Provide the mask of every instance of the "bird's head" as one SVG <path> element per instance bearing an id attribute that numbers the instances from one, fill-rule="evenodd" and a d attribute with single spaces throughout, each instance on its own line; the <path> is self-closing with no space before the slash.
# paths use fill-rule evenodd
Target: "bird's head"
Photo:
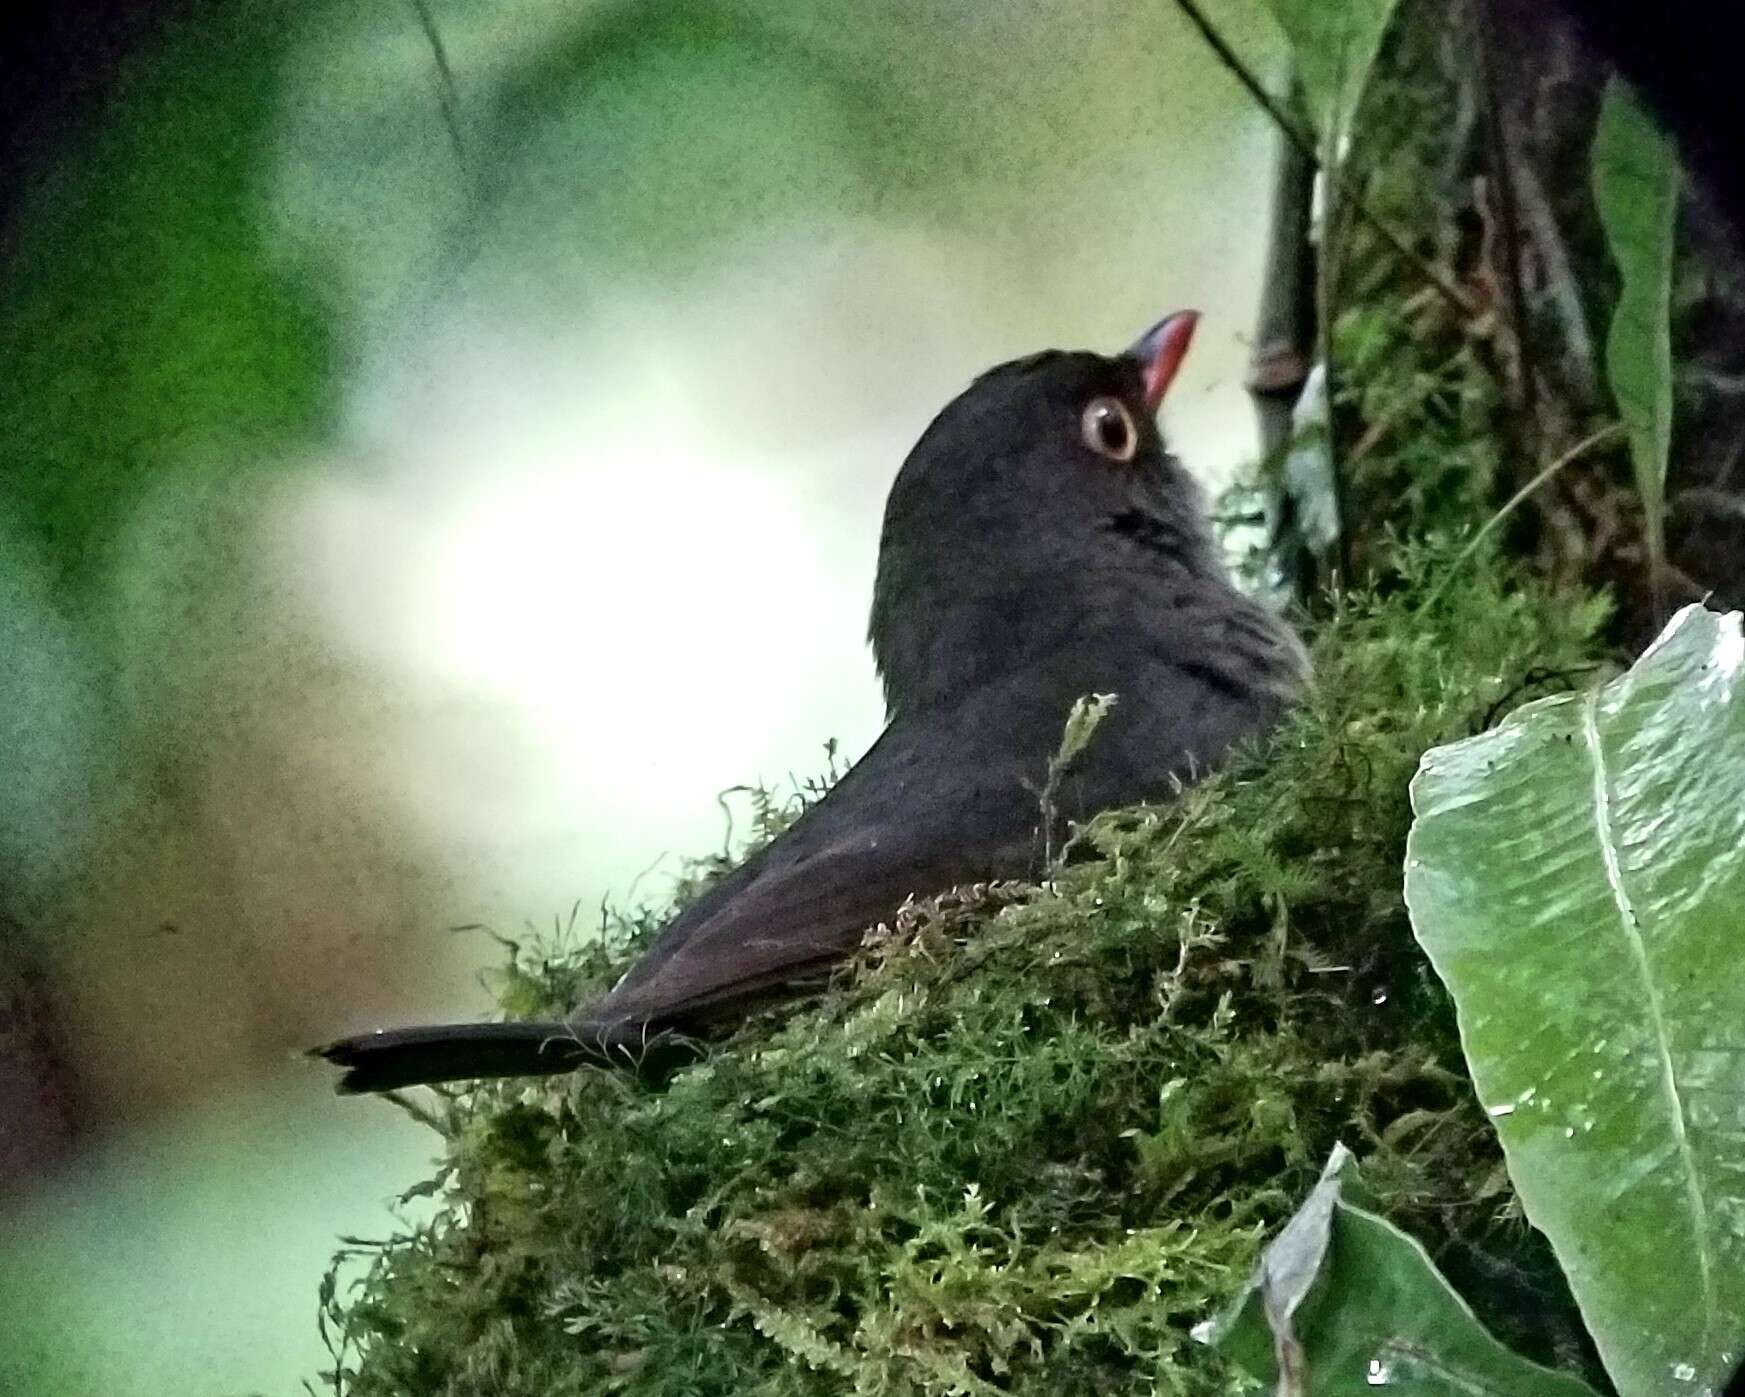
<path id="1" fill-rule="evenodd" d="M 1155 415 L 1191 341 L 1198 313 L 1184 310 L 1163 318 L 1119 355 L 1052 350 L 1002 364 L 984 374 L 940 412 L 911 451 L 888 495 L 869 633 L 892 713 L 948 698 L 1036 647 L 1053 643 L 1132 576 L 1176 572 L 1191 577 L 1219 574 L 1198 487 L 1164 446 Z"/>

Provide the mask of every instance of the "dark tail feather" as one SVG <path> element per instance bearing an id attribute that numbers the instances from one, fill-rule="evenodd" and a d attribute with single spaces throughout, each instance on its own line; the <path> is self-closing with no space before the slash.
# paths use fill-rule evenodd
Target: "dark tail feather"
<path id="1" fill-rule="evenodd" d="M 562 1073 L 589 1061 L 604 1063 L 610 1060 L 603 1048 L 580 1041 L 571 1027 L 559 1022 L 510 1022 L 437 1025 L 384 1030 L 344 1038 L 314 1049 L 310 1053 L 346 1070 L 335 1088 L 345 1094 L 385 1091 L 407 1086 L 468 1079 Z"/>

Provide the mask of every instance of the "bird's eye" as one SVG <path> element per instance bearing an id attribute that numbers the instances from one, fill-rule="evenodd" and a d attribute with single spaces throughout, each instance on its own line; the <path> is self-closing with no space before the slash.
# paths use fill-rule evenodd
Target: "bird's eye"
<path id="1" fill-rule="evenodd" d="M 1124 463 L 1133 459 L 1138 446 L 1138 432 L 1129 409 L 1119 398 L 1103 396 L 1092 400 L 1084 410 L 1081 421 L 1082 439 L 1090 449 L 1114 461 Z"/>

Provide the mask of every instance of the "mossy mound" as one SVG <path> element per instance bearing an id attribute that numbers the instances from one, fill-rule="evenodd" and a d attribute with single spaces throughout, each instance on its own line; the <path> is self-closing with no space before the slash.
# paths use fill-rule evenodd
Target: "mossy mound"
<path id="1" fill-rule="evenodd" d="M 1189 1332 L 1239 1288 L 1263 1238 L 1299 1202 L 1336 1139 L 1352 1145 L 1391 1216 L 1416 1233 L 1524 1349 L 1558 1358 L 1561 1298 L 1550 1262 L 1514 1214 L 1497 1150 L 1466 1083 L 1447 1002 L 1412 940 L 1400 895 L 1409 778 L 1424 747 L 1476 730 L 1534 692 L 1531 678 L 1586 669 L 1605 610 L 1472 563 L 1449 575 L 1448 553 L 1401 548 L 1385 588 L 1340 598 L 1313 638 L 1319 673 L 1313 696 L 1269 741 L 1170 804 L 1111 812 L 1079 831 L 1051 882 L 970 889 L 908 909 L 817 1002 L 758 1020 L 659 1086 L 596 1070 L 546 1082 L 490 1084 L 449 1098 L 432 1119 L 447 1141 L 433 1220 L 361 1255 L 362 1273 L 330 1276 L 323 1309 L 348 1394 L 1086 1393 L 1230 1391 L 1242 1381 Z M 652 929 L 645 917 L 603 946 L 514 960 L 503 982 L 510 1013 L 552 1013 L 609 981 Z M 1432 609 L 1421 608 L 1431 575 L 1443 580 Z M 766 802 L 762 835 L 784 818 Z"/>

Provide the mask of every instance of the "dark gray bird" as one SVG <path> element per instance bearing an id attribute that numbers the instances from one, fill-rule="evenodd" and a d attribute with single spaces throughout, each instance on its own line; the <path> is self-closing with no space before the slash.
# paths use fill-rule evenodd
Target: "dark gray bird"
<path id="1" fill-rule="evenodd" d="M 1119 697 L 1057 790 L 1059 816 L 1078 819 L 1112 806 L 1163 797 L 1216 762 L 1234 742 L 1270 727 L 1307 678 L 1304 651 L 1285 625 L 1233 588 L 1215 555 L 1197 486 L 1161 442 L 1154 415 L 1189 343 L 1198 316 L 1184 311 L 1161 321 L 1121 355 L 1050 351 L 1011 362 L 982 375 L 931 423 L 902 466 L 886 504 L 869 634 L 887 700 L 889 726 L 863 759 L 785 833 L 681 912 L 616 987 L 563 1022 L 447 1025 L 379 1031 L 342 1039 L 313 1052 L 346 1070 L 338 1089 L 357 1093 L 446 1080 L 565 1071 L 584 1062 L 646 1063 L 665 1035 L 702 1033 L 743 1016 L 749 1006 L 817 981 L 909 896 L 934 894 L 964 883 L 1036 875 L 1046 841 L 1038 797 L 1074 701 L 1093 691 Z"/>

